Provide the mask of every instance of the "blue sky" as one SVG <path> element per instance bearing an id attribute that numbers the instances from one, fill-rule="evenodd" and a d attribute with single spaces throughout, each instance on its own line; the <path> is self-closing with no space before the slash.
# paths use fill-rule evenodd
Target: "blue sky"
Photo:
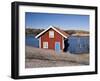
<path id="1" fill-rule="evenodd" d="M 40 29 L 38 28 L 42 29 L 40 28 L 45 29 L 47 28 L 51 25 L 53 25 L 58 27 L 62 29 L 69 30 L 84 30 L 89 31 L 89 15 L 81 15 L 67 14 L 58 14 L 44 13 L 40 13 L 26 12 L 25 15 L 25 27 L 28 28 L 33 28 Z"/>

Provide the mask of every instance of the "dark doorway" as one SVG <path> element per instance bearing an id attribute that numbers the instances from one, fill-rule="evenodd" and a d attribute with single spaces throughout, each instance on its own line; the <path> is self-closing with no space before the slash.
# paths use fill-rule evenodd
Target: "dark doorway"
<path id="1" fill-rule="evenodd" d="M 62 51 L 67 52 L 68 51 L 69 43 L 68 44 L 68 39 L 65 39 L 64 42 L 64 50 Z"/>

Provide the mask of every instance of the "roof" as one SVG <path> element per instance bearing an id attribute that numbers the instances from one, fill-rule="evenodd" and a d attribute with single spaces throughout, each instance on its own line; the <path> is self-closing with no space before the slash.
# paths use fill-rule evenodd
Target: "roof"
<path id="1" fill-rule="evenodd" d="M 69 35 L 62 30 L 58 28 L 53 26 L 49 26 L 49 28 L 48 28 L 37 35 L 35 38 L 38 38 L 47 31 L 52 28 L 54 30 L 64 37 L 65 38 L 67 38 Z"/>

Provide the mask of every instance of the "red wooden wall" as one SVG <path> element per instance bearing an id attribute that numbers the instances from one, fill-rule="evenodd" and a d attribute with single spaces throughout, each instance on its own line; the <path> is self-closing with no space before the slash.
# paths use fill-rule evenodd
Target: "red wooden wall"
<path id="1" fill-rule="evenodd" d="M 43 42 L 48 42 L 48 49 L 55 49 L 55 42 L 60 42 L 60 48 L 62 49 L 63 48 L 62 45 L 62 36 L 57 32 L 52 29 L 49 29 L 48 31 L 41 36 L 41 48 L 43 48 Z M 54 38 L 49 38 L 49 32 L 50 30 L 54 31 Z"/>

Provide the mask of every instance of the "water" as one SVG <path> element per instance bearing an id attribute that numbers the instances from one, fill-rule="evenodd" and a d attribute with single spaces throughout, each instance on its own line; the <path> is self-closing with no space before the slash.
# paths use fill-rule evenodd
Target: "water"
<path id="1" fill-rule="evenodd" d="M 33 46 L 34 47 L 39 48 L 39 40 L 34 37 L 36 36 L 32 35 L 27 35 L 25 39 L 25 44 L 29 46 Z"/>
<path id="2" fill-rule="evenodd" d="M 69 42 L 68 40 L 69 45 L 68 50 L 70 53 L 89 53 L 89 37 L 81 37 L 73 36 L 75 37 L 71 36 L 73 37 L 69 37 Z M 36 39 L 34 35 L 30 35 L 26 36 L 26 41 L 25 39 L 26 45 L 31 46 L 38 48 L 39 48 L 39 41 L 40 40 Z"/>
<path id="3" fill-rule="evenodd" d="M 80 37 L 74 36 L 76 37 L 70 37 L 68 42 L 69 44 L 69 48 L 68 49 L 70 53 L 89 53 L 89 37 L 88 36 L 86 37 Z"/>

